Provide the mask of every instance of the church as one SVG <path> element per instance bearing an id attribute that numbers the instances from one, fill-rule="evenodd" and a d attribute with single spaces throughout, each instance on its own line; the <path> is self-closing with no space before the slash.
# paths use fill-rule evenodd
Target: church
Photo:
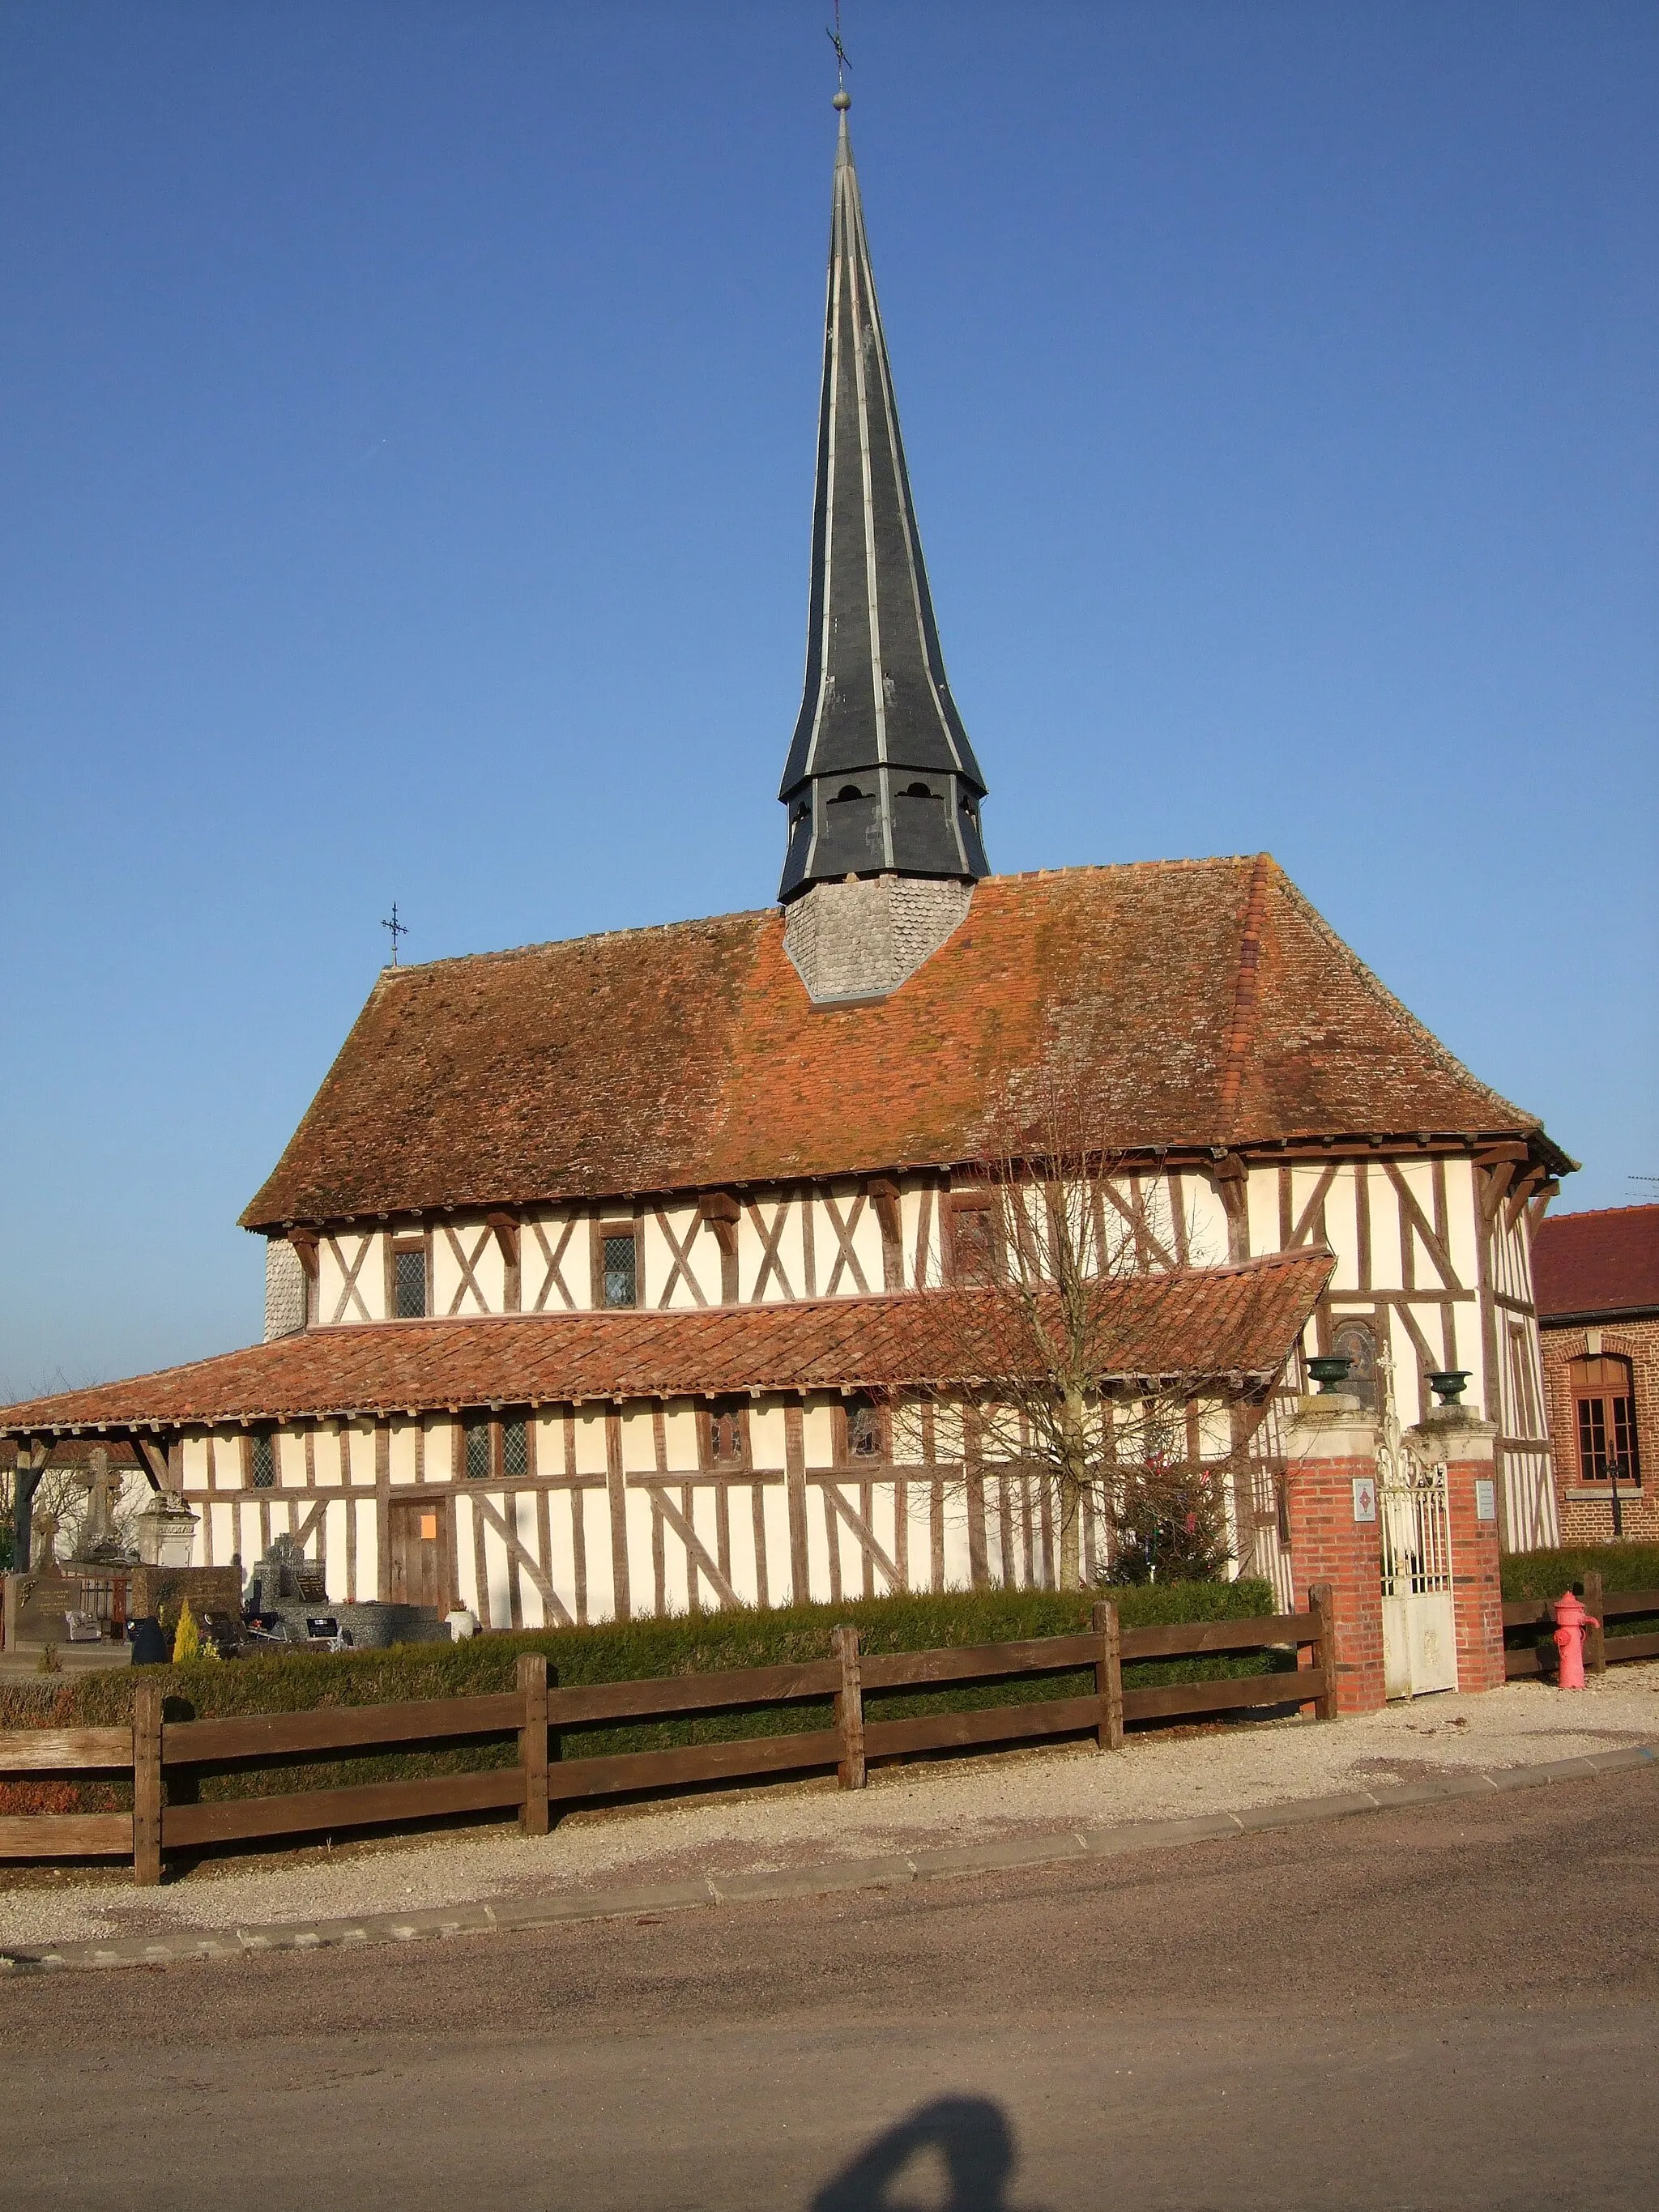
<path id="1" fill-rule="evenodd" d="M 1558 1540 L 1529 1256 L 1533 1234 L 1571 1161 L 1532 1117 L 1480 1082 L 1387 991 L 1266 854 L 994 875 L 988 862 L 987 779 L 948 684 L 906 465 L 842 92 L 812 515 L 805 690 L 781 777 L 786 850 L 776 903 L 752 911 L 384 970 L 290 1143 L 241 1219 L 267 1246 L 265 1340 L 244 1351 L 0 1411 L 21 1470 L 78 1441 L 137 1453 L 150 1483 L 194 1514 L 196 1564 L 253 1563 L 286 1534 L 313 1560 L 331 1599 L 465 1606 L 497 1629 L 1055 1577 L 1054 1515 L 1041 1480 L 972 1462 L 971 1429 L 937 1406 L 939 1316 L 982 1242 L 988 1134 L 1000 1083 L 1066 1056 L 1111 1147 L 1115 1206 L 1146 1230 L 1146 1273 L 1126 1285 L 1111 1387 L 1177 1386 L 1230 1454 L 1227 1524 L 1237 1570 L 1297 1587 L 1284 1501 L 1283 1413 L 1315 1355 L 1345 1356 L 1362 1401 L 1389 1375 L 1401 1420 L 1427 1411 L 1426 1377 L 1456 1370 L 1492 1423 L 1501 1541 L 1520 1550 Z M 1085 1511 L 1084 1570 L 1109 1567 L 1109 1528 Z"/>

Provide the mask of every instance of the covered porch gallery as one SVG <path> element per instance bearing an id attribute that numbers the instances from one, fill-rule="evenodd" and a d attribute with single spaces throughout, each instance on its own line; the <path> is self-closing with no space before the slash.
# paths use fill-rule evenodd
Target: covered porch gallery
<path id="1" fill-rule="evenodd" d="M 975 1458 L 972 1417 L 938 1378 L 959 1372 L 962 1293 L 934 1292 L 679 1312 L 628 1311 L 414 1321 L 320 1328 L 160 1374 L 15 1407 L 0 1414 L 0 1433 L 34 1453 L 64 1434 L 131 1440 L 155 1486 L 179 1496 L 196 1516 L 195 1564 L 253 1567 L 278 1536 L 290 1535 L 320 1570 L 331 1601 L 469 1606 L 486 1628 L 516 1628 L 981 1584 L 1051 1584 L 1057 1555 L 1052 1500 L 1042 1479 Z M 1133 1278 L 1115 1285 L 1109 1389 L 1172 1391 L 1184 1401 L 1192 1454 L 1231 1461 L 1228 1510 L 1239 1565 L 1269 1574 L 1280 1566 L 1273 1486 L 1273 1398 L 1331 1272 L 1328 1253 L 1308 1249 L 1235 1267 Z M 1085 1574 L 1105 1565 L 1106 1529 L 1085 1506 L 1081 1533 Z"/>

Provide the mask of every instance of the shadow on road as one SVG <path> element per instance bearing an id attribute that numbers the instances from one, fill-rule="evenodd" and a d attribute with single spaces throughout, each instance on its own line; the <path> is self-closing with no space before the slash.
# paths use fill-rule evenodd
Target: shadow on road
<path id="1" fill-rule="evenodd" d="M 949 2194 L 929 2201 L 938 2212 L 1017 2212 L 1005 2192 L 1017 2160 L 1014 2137 L 1001 2108 L 992 2100 L 972 2097 L 945 2097 L 926 2104 L 870 2143 L 813 2197 L 811 2212 L 904 2212 L 907 2199 L 888 2195 L 889 2189 L 914 2160 L 933 2151 L 948 2180 Z"/>

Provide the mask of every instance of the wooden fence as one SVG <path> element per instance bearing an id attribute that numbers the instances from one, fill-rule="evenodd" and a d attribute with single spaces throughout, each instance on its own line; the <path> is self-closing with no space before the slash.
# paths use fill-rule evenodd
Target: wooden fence
<path id="1" fill-rule="evenodd" d="M 1583 1602 L 1586 1613 L 1600 1625 L 1585 1630 L 1584 1656 L 1587 1673 L 1602 1673 L 1609 1664 L 1659 1657 L 1659 1633 L 1607 1634 L 1607 1624 L 1622 1619 L 1659 1614 L 1659 1588 L 1606 1594 L 1600 1573 L 1591 1571 L 1583 1577 Z M 1549 1632 L 1531 1644 L 1505 1650 L 1506 1680 L 1555 1675 L 1559 1659 L 1553 1640 L 1554 1601 L 1525 1600 L 1504 1603 L 1504 1629 L 1541 1627 Z"/>
<path id="2" fill-rule="evenodd" d="M 1009 1745 L 1091 1733 L 1102 1749 L 1121 1747 L 1125 1725 L 1299 1704 L 1334 1717 L 1334 1617 L 1328 1585 L 1315 1585 L 1308 1613 L 1122 1630 L 1115 1606 L 1097 1604 L 1091 1630 L 1064 1636 L 899 1654 L 864 1654 L 855 1629 L 837 1628 L 830 1660 L 707 1674 L 557 1687 L 541 1655 L 522 1656 L 514 1691 L 426 1701 L 166 1722 L 161 1680 L 146 1675 L 136 1683 L 132 1727 L 0 1731 L 0 1774 L 131 1776 L 132 1812 L 0 1816 L 0 1859 L 131 1856 L 136 1883 L 159 1883 L 164 1852 L 515 1808 L 525 1832 L 544 1835 L 557 1808 L 605 1796 L 836 1769 L 842 1788 L 863 1787 L 867 1763 L 942 1750 Z M 435 1777 L 202 1802 L 167 1802 L 167 1775 L 325 1754 L 462 1741 L 517 1735 L 517 1764 Z M 830 1728 L 647 1751 L 561 1758 L 562 1729 L 778 1707 L 832 1698 Z M 866 1716 L 866 1693 L 1030 1680 L 1092 1668 L 1095 1686 L 1088 1694 L 890 1719 Z M 1124 1663 L 1288 1649 L 1297 1653 L 1297 1670 L 1126 1689 Z"/>

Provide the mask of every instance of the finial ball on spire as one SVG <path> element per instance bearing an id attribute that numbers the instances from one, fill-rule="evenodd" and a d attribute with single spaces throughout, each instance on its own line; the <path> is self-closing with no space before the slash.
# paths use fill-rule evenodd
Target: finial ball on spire
<path id="1" fill-rule="evenodd" d="M 838 111 L 846 112 L 852 104 L 851 96 L 843 87 L 838 89 L 832 100 L 832 106 Z"/>

